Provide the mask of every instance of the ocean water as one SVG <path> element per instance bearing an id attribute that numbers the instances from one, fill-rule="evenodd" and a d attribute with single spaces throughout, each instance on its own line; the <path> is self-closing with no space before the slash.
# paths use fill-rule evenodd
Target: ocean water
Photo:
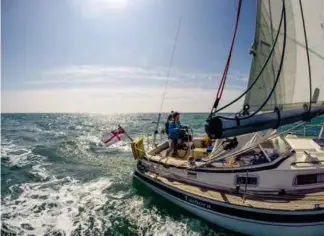
<path id="1" fill-rule="evenodd" d="M 8 232 L 18 235 L 239 235 L 208 223 L 174 205 L 134 180 L 132 176 L 136 164 L 131 155 L 130 141 L 125 140 L 106 148 L 101 142 L 100 137 L 102 132 L 115 129 L 119 123 L 133 137 L 152 135 L 156 125 L 157 114 L 105 115 L 73 114 L 1 114 L 1 232 L 4 236 Z M 204 135 L 203 125 L 207 114 L 182 114 L 182 122 L 192 127 L 195 135 Z M 311 123 L 321 123 L 324 118 L 318 118 Z M 162 116 L 162 125 L 166 117 Z"/>

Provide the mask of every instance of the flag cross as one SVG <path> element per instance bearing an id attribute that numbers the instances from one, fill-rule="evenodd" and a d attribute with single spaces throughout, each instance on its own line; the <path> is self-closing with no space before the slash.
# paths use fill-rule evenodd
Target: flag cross
<path id="1" fill-rule="evenodd" d="M 124 130 L 119 128 L 117 131 L 112 131 L 110 132 L 114 135 L 108 139 L 102 142 L 106 143 L 105 144 L 112 140 L 112 139 L 117 138 L 120 142 L 121 138 L 119 135 L 122 134 L 126 133 L 125 132 Z"/>

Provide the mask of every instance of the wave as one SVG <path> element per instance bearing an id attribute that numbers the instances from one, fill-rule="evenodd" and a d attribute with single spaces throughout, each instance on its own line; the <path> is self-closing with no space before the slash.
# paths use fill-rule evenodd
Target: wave
<path id="1" fill-rule="evenodd" d="M 108 199 L 104 192 L 113 182 L 109 179 L 104 177 L 85 183 L 81 183 L 77 180 L 69 177 L 58 179 L 53 176 L 47 181 L 40 183 L 26 183 L 19 186 L 21 193 L 18 198 L 13 198 L 11 194 L 3 198 L 2 207 L 2 223 L 12 232 L 25 235 L 30 234 L 40 235 L 60 233 L 66 235 L 70 235 L 74 232 L 79 232 L 82 236 L 89 231 L 98 231 L 102 232 L 105 225 L 105 221 L 102 215 L 101 209 Z M 40 168 L 34 172 L 42 172 L 43 177 L 48 177 L 48 174 L 44 173 L 44 169 Z"/>

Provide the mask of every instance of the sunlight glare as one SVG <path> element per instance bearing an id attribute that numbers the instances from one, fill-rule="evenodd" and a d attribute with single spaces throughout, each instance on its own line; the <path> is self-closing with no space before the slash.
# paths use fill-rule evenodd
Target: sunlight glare
<path id="1" fill-rule="evenodd" d="M 118 9 L 123 9 L 127 6 L 128 0 L 101 0 L 99 1 L 98 1 L 103 8 Z"/>

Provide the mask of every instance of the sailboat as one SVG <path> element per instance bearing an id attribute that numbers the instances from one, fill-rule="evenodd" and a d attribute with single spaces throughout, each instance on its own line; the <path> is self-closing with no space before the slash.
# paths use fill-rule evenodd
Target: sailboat
<path id="1" fill-rule="evenodd" d="M 132 141 L 131 145 L 134 158 L 137 162 L 134 177 L 162 196 L 179 206 L 208 221 L 230 230 L 250 235 L 324 235 L 324 147 L 322 138 L 312 139 L 294 138 L 287 135 L 290 131 L 324 113 L 324 0 L 257 0 L 257 8 L 255 32 L 255 38 L 250 51 L 252 62 L 247 89 L 241 96 L 226 106 L 218 108 L 221 96 L 217 96 L 211 112 L 205 123 L 206 137 L 193 137 L 187 134 L 181 141 L 182 149 L 178 150 L 179 158 L 164 155 L 170 143 L 164 141 L 146 152 L 142 137 Z M 243 108 L 233 117 L 224 117 L 219 112 L 237 101 L 245 96 Z M 278 133 L 278 128 L 289 124 L 294 126 L 290 129 Z M 226 74 L 221 81 L 218 95 L 222 93 L 226 80 Z M 239 0 L 237 19 L 238 24 L 242 1 Z M 225 71 L 229 69 L 231 50 L 226 64 Z M 231 48 L 235 38 L 235 31 Z"/>

